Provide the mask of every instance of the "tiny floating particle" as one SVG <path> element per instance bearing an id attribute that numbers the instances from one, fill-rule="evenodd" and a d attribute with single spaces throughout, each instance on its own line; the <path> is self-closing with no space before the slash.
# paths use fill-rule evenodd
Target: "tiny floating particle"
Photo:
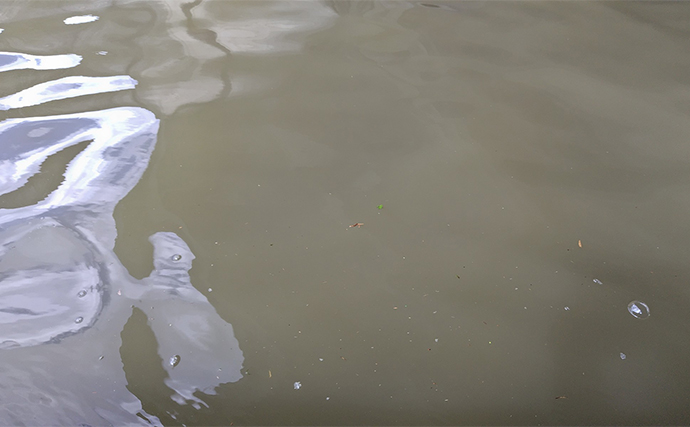
<path id="1" fill-rule="evenodd" d="M 302 385 L 301 386 L 301 382 L 295 382 L 293 386 L 295 390 L 299 390 L 300 389 Z"/>
<path id="2" fill-rule="evenodd" d="M 620 355 L 619 355 L 622 360 L 624 360 L 628 357 L 625 354 L 621 352 Z"/>
<path id="3" fill-rule="evenodd" d="M 181 260 L 182 256 L 179 254 L 175 254 L 170 258 L 174 261 L 178 261 Z"/>
<path id="4" fill-rule="evenodd" d="M 355 227 L 359 228 L 364 225 L 364 223 L 360 223 L 358 222 L 349 226 L 351 228 Z"/>
<path id="5" fill-rule="evenodd" d="M 598 279 L 594 278 L 596 279 L 593 279 L 593 282 L 597 284 L 601 285 L 604 283 Z"/>

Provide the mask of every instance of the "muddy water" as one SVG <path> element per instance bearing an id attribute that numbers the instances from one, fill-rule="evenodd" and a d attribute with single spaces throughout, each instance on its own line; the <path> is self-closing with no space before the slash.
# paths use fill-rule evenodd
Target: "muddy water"
<path id="1" fill-rule="evenodd" d="M 195 255 L 190 281 L 213 308 L 196 314 L 200 320 L 216 315 L 232 326 L 243 356 L 241 378 L 195 392 L 196 401 L 175 398 L 158 345 L 176 345 L 165 332 L 154 331 L 143 308 L 128 310 L 109 369 L 123 369 L 127 390 L 146 412 L 167 425 L 289 424 L 294 425 L 392 424 L 685 424 L 690 395 L 688 284 L 690 189 L 690 103 L 689 6 L 683 3 L 563 2 L 277 2 L 199 1 L 193 2 L 5 2 L 0 13 L 0 50 L 35 55 L 78 54 L 84 58 L 76 69 L 3 73 L 1 97 L 62 76 L 132 76 L 136 89 L 60 100 L 3 112 L 3 119 L 78 113 L 123 106 L 147 108 L 160 120 L 156 148 L 140 181 L 113 210 L 118 233 L 114 253 L 135 281 L 149 276 L 154 258 L 147 237 L 161 231 L 178 233 Z M 67 149 L 49 158 L 39 179 L 0 200 L 6 208 L 33 205 L 60 184 L 62 171 L 77 151 Z M 107 344 L 94 333 L 32 348 L 31 363 L 40 363 L 44 383 L 55 389 L 74 389 L 69 376 L 51 374 L 65 368 L 42 353 L 45 346 Z M 112 386 L 108 378 L 87 371 L 79 375 L 93 378 L 93 395 Z M 649 318 L 635 318 L 627 307 L 634 300 L 649 306 Z M 215 363 L 229 359 L 221 344 L 205 355 Z M 95 15 L 99 20 L 66 26 L 64 18 Z M 17 357 L 1 355 L 9 373 Z M 26 408 L 47 402 L 27 399 Z M 74 353 L 75 364 L 88 356 Z"/>

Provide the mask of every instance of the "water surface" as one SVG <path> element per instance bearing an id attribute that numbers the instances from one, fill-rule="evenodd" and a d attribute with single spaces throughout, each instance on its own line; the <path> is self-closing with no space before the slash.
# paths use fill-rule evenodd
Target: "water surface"
<path id="1" fill-rule="evenodd" d="M 688 291 L 690 175 L 690 115 L 688 4 L 680 2 L 294 2 L 281 1 L 101 2 L 24 2 L 5 5 L 0 23 L 0 50 L 35 55 L 81 55 L 81 63 L 72 69 L 21 69 L 1 73 L 0 98 L 61 78 L 129 76 L 137 82 L 135 89 L 80 96 L 8 109 L 2 118 L 57 116 L 122 107 L 147 109 L 160 121 L 155 150 L 135 187 L 113 208 L 117 234 L 113 253 L 134 281 L 148 277 L 154 260 L 148 237 L 158 232 L 175 232 L 195 255 L 189 282 L 209 303 L 197 318 L 214 315 L 233 329 L 243 355 L 241 377 L 195 393 L 196 402 L 172 398 L 166 359 L 159 354 L 164 343 L 142 309 L 130 309 L 113 330 L 122 340 L 114 346 L 94 332 L 87 343 L 113 346 L 113 371 L 124 377 L 133 403 L 165 425 L 267 425 L 686 424 L 690 393 Z M 62 183 L 65 167 L 77 153 L 65 150 L 49 156 L 39 177 L 0 199 L 1 207 L 33 206 Z M 70 361 L 45 359 L 51 346 L 69 351 L 67 340 L 33 347 L 22 369 L 41 369 L 46 386 L 59 389 L 68 381 L 55 373 Z M 11 348 L 1 355 L 6 377 L 20 361 Z M 628 310 L 631 302 L 644 303 L 650 316 L 639 319 Z M 220 346 L 204 354 L 213 362 L 228 360 Z M 96 21 L 65 25 L 67 17 L 97 15 Z M 84 378 L 94 381 L 94 371 L 84 370 Z"/>

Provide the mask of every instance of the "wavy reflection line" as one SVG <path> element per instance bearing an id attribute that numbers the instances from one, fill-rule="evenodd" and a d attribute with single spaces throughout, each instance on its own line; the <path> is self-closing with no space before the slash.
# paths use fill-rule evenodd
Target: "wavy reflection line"
<path id="1" fill-rule="evenodd" d="M 66 54 L 43 56 L 38 56 L 21 53 L 9 52 L 0 52 L 0 72 L 25 69 L 44 70 L 50 70 L 71 68 L 79 65 L 82 59 L 81 55 L 71 54 Z"/>
<path id="2" fill-rule="evenodd" d="M 208 29 L 199 27 L 195 22 L 192 10 L 201 4 L 203 0 L 196 0 L 189 3 L 184 3 L 180 5 L 182 11 L 186 19 L 187 28 L 187 32 L 190 36 L 223 52 L 225 61 L 231 60 L 231 51 L 220 43 L 218 41 L 218 35 L 215 31 Z M 223 85 L 221 92 L 217 95 L 215 99 L 225 99 L 232 90 L 230 75 L 230 66 L 224 65 L 221 69 L 221 73 L 220 78 Z"/>
<path id="3" fill-rule="evenodd" d="M 137 81 L 129 76 L 123 75 L 118 76 L 96 77 L 75 76 L 71 76 L 39 84 L 0 99 L 0 110 L 6 110 L 25 107 L 32 106 L 52 101 L 65 99 L 94 94 L 104 93 L 132 89 L 136 86 Z"/>

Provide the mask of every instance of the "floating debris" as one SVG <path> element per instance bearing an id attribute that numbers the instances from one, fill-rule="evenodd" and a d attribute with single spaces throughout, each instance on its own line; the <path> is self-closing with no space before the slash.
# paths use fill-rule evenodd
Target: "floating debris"
<path id="1" fill-rule="evenodd" d="M 620 353 L 620 357 L 623 361 L 624 360 L 628 357 L 623 353 L 622 352 Z"/>
<path id="2" fill-rule="evenodd" d="M 293 386 L 295 390 L 299 390 L 302 386 L 301 382 L 295 382 Z"/>
<path id="3" fill-rule="evenodd" d="M 358 221 L 357 223 L 350 225 L 349 228 L 351 228 L 355 227 L 359 228 L 365 224 L 363 223 L 359 223 Z"/>
<path id="4" fill-rule="evenodd" d="M 597 284 L 601 285 L 604 283 L 598 279 L 594 278 L 596 279 L 593 279 L 593 282 Z"/>

